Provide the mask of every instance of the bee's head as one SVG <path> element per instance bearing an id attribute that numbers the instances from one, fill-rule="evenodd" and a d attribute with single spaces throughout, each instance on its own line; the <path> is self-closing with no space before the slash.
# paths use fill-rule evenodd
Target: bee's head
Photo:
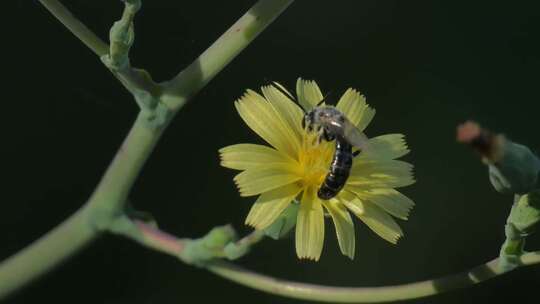
<path id="1" fill-rule="evenodd" d="M 313 129 L 313 125 L 317 122 L 315 122 L 316 116 L 316 109 L 313 109 L 305 114 L 303 119 L 302 122 L 302 127 L 305 128 L 306 128 L 307 125 L 308 130 L 312 130 Z"/>

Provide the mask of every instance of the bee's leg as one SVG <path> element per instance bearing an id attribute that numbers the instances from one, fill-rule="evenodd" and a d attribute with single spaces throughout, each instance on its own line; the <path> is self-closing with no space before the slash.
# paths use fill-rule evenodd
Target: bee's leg
<path id="1" fill-rule="evenodd" d="M 326 128 L 323 131 L 323 138 L 327 141 L 329 142 L 334 140 L 335 138 L 335 136 L 329 132 L 328 131 Z"/>
<path id="2" fill-rule="evenodd" d="M 319 126 L 317 130 L 318 135 L 317 139 L 318 137 L 318 143 L 319 145 L 324 137 L 325 131 L 324 133 L 324 128 L 320 126 Z"/>
<path id="3" fill-rule="evenodd" d="M 309 123 L 307 123 L 309 122 L 305 119 L 302 120 L 302 125 L 303 129 L 309 132 L 312 132 L 314 128 L 313 129 L 313 124 Z"/>
<path id="4" fill-rule="evenodd" d="M 359 155 L 361 151 L 359 150 L 354 151 L 352 152 L 353 158 Z"/>

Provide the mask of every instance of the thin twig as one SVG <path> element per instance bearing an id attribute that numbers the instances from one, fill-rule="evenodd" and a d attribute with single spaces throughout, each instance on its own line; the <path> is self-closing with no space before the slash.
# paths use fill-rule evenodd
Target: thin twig
<path id="1" fill-rule="evenodd" d="M 0 263 L 0 299 L 4 298 L 50 270 L 92 241 L 101 233 L 109 230 L 112 222 L 123 214 L 126 200 L 134 182 L 147 159 L 153 150 L 166 126 L 162 124 L 161 128 L 149 128 L 145 117 L 139 114 L 133 126 L 98 185 L 92 196 L 82 208 L 48 233 L 25 248 Z M 108 54 L 109 46 L 93 33 L 83 24 L 78 20 L 57 0 L 39 0 L 43 5 L 67 28 L 99 57 Z M 238 40 L 229 40 L 225 39 L 219 44 L 228 52 L 214 55 L 224 57 L 219 59 L 217 64 L 206 66 L 205 71 L 209 76 L 193 83 L 194 77 L 178 79 L 174 82 L 184 88 L 192 86 L 189 90 L 191 96 L 204 87 L 211 77 L 223 69 L 252 39 L 243 44 L 237 44 Z M 266 18 L 262 23 L 258 22 L 251 33 L 255 36 L 271 22 L 292 0 L 262 0 L 254 6 L 261 8 L 261 3 L 281 5 L 281 9 L 275 9 L 269 12 L 258 12 Z M 216 64 L 216 58 L 205 58 Z M 182 96 L 184 102 L 190 97 Z M 190 75 L 189 71 L 183 75 Z M 186 81 L 191 83 L 181 83 Z"/>
<path id="2" fill-rule="evenodd" d="M 238 53 L 246 47 L 278 16 L 294 1 L 292 0 L 260 0 L 239 19 L 190 65 L 168 82 L 164 83 L 163 100 L 169 107 L 175 110 L 179 109 L 186 101 L 203 87 L 220 71 L 234 59 Z"/>
<path id="3" fill-rule="evenodd" d="M 351 303 L 369 303 L 416 299 L 471 286 L 509 272 L 498 267 L 499 259 L 496 259 L 463 272 L 425 281 L 399 285 L 375 287 L 339 287 L 311 284 L 289 281 L 260 274 L 222 260 L 210 261 L 205 267 L 210 271 L 220 276 L 245 286 L 272 294 L 299 299 L 328 302 Z M 144 227 L 145 238 L 151 248 L 177 257 L 181 257 L 181 240 L 172 235 L 141 223 L 139 227 Z M 520 266 L 526 266 L 540 263 L 540 251 L 523 254 L 520 259 Z M 253 237 L 260 237 L 256 234 L 250 234 L 239 242 L 248 240 Z M 158 249 L 155 244 L 159 244 Z M 169 248 L 174 248 L 173 252 Z"/>
<path id="4" fill-rule="evenodd" d="M 92 197 L 84 207 L 42 238 L 0 264 L 0 298 L 4 297 L 52 268 L 91 241 L 106 228 L 111 220 L 121 212 L 130 189 L 142 166 L 160 137 L 162 130 L 149 130 L 139 123 L 139 118 L 101 181 Z M 469 271 L 439 279 L 415 283 L 393 286 L 366 288 L 358 287 L 334 287 L 292 282 L 259 274 L 222 261 L 217 261 L 207 264 L 208 270 L 226 278 L 249 287 L 279 295 L 303 299 L 338 302 L 377 302 L 418 298 L 472 285 L 507 272 L 497 266 L 498 258 Z M 286 7 L 293 1 L 283 0 L 262 0 L 243 17 L 198 59 L 169 83 L 168 97 L 171 106 L 176 109 L 200 89 L 229 62 Z M 65 26 L 99 56 L 107 54 L 108 46 L 74 17 L 56 0 L 40 0 Z M 144 224 L 140 227 L 146 236 L 140 242 L 149 247 L 178 257 L 178 252 L 183 250 L 182 240 Z M 520 261 L 522 266 L 540 263 L 540 251 L 522 255 Z M 258 235 L 253 235 L 242 241 L 250 242 L 258 239 Z"/>
<path id="5" fill-rule="evenodd" d="M 220 261 L 209 264 L 207 268 L 212 272 L 218 275 L 245 286 L 269 293 L 292 298 L 325 302 L 354 303 L 370 303 L 400 301 L 421 298 L 471 286 L 503 274 L 509 271 L 501 271 L 497 265 L 499 260 L 498 258 L 464 272 L 426 281 L 392 286 L 370 287 L 338 287 L 301 283 L 284 280 L 256 273 L 242 268 L 230 263 Z M 521 266 L 540 264 L 540 251 L 524 254 L 521 258 Z"/>
<path id="6" fill-rule="evenodd" d="M 57 0 L 39 0 L 44 7 L 52 14 L 69 30 L 80 40 L 97 55 L 100 57 L 109 53 L 109 45 L 96 35 L 81 22 L 65 7 Z"/>

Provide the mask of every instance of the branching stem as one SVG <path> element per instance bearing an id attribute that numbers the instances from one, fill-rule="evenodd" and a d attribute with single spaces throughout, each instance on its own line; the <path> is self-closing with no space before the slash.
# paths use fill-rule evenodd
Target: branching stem
<path id="1" fill-rule="evenodd" d="M 0 263 L 0 299 L 4 298 L 56 266 L 89 243 L 101 233 L 109 230 L 111 224 L 124 215 L 125 202 L 133 184 L 145 162 L 153 150 L 167 124 L 148 125 L 148 116 L 141 112 L 138 116 L 132 128 L 91 197 L 82 208 L 54 229 L 19 252 Z M 207 82 L 222 69 L 278 15 L 290 4 L 293 0 L 260 0 L 255 6 L 265 18 L 253 20 L 251 39 L 239 45 L 237 40 L 219 38 L 220 44 L 227 52 L 212 54 L 222 57 L 218 60 L 207 56 L 196 60 L 196 65 L 200 64 L 205 67 L 205 77 L 188 76 L 196 72 L 189 69 L 181 74 L 187 78 L 177 79 L 174 84 L 189 89 L 189 96 L 182 95 L 180 99 L 184 102 L 205 86 Z M 68 29 L 100 58 L 109 53 L 109 45 L 104 42 L 76 18 L 58 0 L 39 0 L 43 5 Z M 180 98 L 170 91 L 168 97 L 176 100 Z M 130 83 L 137 84 L 137 79 L 131 79 Z M 181 107 L 176 106 L 172 114 Z M 224 36 L 229 36 L 230 29 Z M 266 13 L 260 9 L 268 9 Z M 189 83 L 182 83 L 189 80 Z"/>
<path id="2" fill-rule="evenodd" d="M 78 211 L 54 229 L 24 249 L 0 263 L 0 300 L 51 269 L 96 238 L 103 231 L 113 231 L 131 238 L 148 248 L 172 255 L 182 260 L 182 253 L 186 247 L 187 242 L 143 222 L 129 220 L 124 213 L 125 202 L 132 186 L 146 160 L 153 150 L 167 124 L 151 129 L 146 122 L 148 118 L 142 114 L 137 117 L 133 127 L 88 202 Z M 401 285 L 380 287 L 332 287 L 287 281 L 259 274 L 220 260 L 208 262 L 203 265 L 211 272 L 243 285 L 273 294 L 301 299 L 331 302 L 379 302 L 419 298 L 475 284 L 510 271 L 497 265 L 500 260 L 496 259 L 465 272 L 433 280 Z M 163 91 L 153 92 L 174 113 L 220 71 L 290 4 L 293 0 L 261 0 L 241 18 L 196 60 L 172 80 L 163 84 Z M 101 57 L 109 53 L 109 46 L 93 33 L 56 0 L 39 0 L 43 5 L 66 27 L 97 55 Z M 519 256 L 518 267 L 540 263 L 540 251 Z M 252 245 L 262 239 L 262 234 L 255 233 L 235 243 L 240 247 Z"/>

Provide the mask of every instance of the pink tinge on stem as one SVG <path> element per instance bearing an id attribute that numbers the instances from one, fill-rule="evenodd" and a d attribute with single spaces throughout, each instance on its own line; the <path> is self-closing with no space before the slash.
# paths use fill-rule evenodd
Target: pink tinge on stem
<path id="1" fill-rule="evenodd" d="M 143 222 L 138 220 L 133 220 L 146 240 L 154 243 L 154 245 L 166 250 L 167 251 L 178 254 L 184 249 L 184 245 L 180 239 L 175 236 L 165 232 Z"/>

